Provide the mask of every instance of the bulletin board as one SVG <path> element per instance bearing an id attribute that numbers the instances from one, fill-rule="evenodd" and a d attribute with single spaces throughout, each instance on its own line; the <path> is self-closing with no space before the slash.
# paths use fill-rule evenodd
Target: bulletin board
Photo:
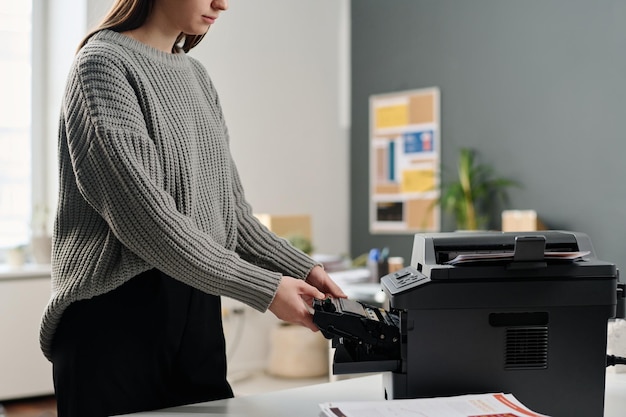
<path id="1" fill-rule="evenodd" d="M 407 233 L 440 231 L 440 210 L 437 202 L 440 193 L 439 184 L 440 149 L 440 93 L 437 87 L 370 96 L 370 233 Z"/>

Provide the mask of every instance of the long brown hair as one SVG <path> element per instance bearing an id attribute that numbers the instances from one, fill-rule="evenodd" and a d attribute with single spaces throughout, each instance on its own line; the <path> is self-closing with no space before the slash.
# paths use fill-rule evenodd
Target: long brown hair
<path id="1" fill-rule="evenodd" d="M 122 32 L 135 29 L 143 25 L 152 10 L 154 4 L 154 0 L 116 0 L 114 4 L 98 26 L 90 32 L 80 43 L 78 49 L 79 50 L 84 46 L 93 35 L 102 30 L 109 29 L 118 32 Z M 187 53 L 203 39 L 204 35 L 188 35 L 181 32 L 177 37 L 172 49 L 172 53 L 183 51 Z M 184 44 L 180 45 L 181 41 Z"/>

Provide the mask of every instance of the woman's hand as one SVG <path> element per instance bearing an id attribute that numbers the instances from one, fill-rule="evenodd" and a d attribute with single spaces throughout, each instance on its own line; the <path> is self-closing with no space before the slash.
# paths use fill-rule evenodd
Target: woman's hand
<path id="1" fill-rule="evenodd" d="M 313 331 L 319 330 L 313 322 L 311 313 L 304 300 L 311 300 L 314 298 L 323 299 L 325 295 L 313 286 L 300 279 L 297 279 L 283 275 L 274 299 L 268 309 L 278 318 L 287 322 L 301 325 L 307 327 Z"/>
<path id="2" fill-rule="evenodd" d="M 347 296 L 341 289 L 330 277 L 327 273 L 320 265 L 313 267 L 305 281 L 319 290 L 325 293 L 325 297 L 343 298 L 347 298 Z"/>
<path id="3" fill-rule="evenodd" d="M 315 266 L 310 272 L 305 281 L 286 276 L 283 276 L 273 301 L 269 306 L 269 310 L 280 319 L 290 323 L 299 324 L 309 328 L 313 331 L 319 330 L 313 322 L 310 309 L 314 298 L 323 299 L 329 296 L 337 298 L 347 298 L 346 294 L 337 285 L 320 266 Z"/>

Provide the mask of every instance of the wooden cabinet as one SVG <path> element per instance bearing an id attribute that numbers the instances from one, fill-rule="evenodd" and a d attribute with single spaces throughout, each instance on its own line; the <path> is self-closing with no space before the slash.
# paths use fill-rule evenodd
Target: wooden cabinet
<path id="1" fill-rule="evenodd" d="M 12 399 L 53 394 L 52 366 L 50 362 L 44 357 L 39 347 L 39 327 L 41 316 L 50 296 L 50 268 L 45 266 L 27 267 L 14 270 L 0 267 L 0 400 Z"/>

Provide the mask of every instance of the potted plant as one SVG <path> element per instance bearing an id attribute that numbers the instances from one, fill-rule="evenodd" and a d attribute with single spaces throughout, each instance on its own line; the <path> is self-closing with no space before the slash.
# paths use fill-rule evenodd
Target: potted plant
<path id="1" fill-rule="evenodd" d="M 440 196 L 438 202 L 443 211 L 453 215 L 456 221 L 457 229 L 464 230 L 475 230 L 488 228 L 490 216 L 495 214 L 496 209 L 502 204 L 508 203 L 508 189 L 513 186 L 520 186 L 518 182 L 514 180 L 495 176 L 492 166 L 477 162 L 475 150 L 468 148 L 461 148 L 458 162 L 458 179 L 442 184 Z"/>

